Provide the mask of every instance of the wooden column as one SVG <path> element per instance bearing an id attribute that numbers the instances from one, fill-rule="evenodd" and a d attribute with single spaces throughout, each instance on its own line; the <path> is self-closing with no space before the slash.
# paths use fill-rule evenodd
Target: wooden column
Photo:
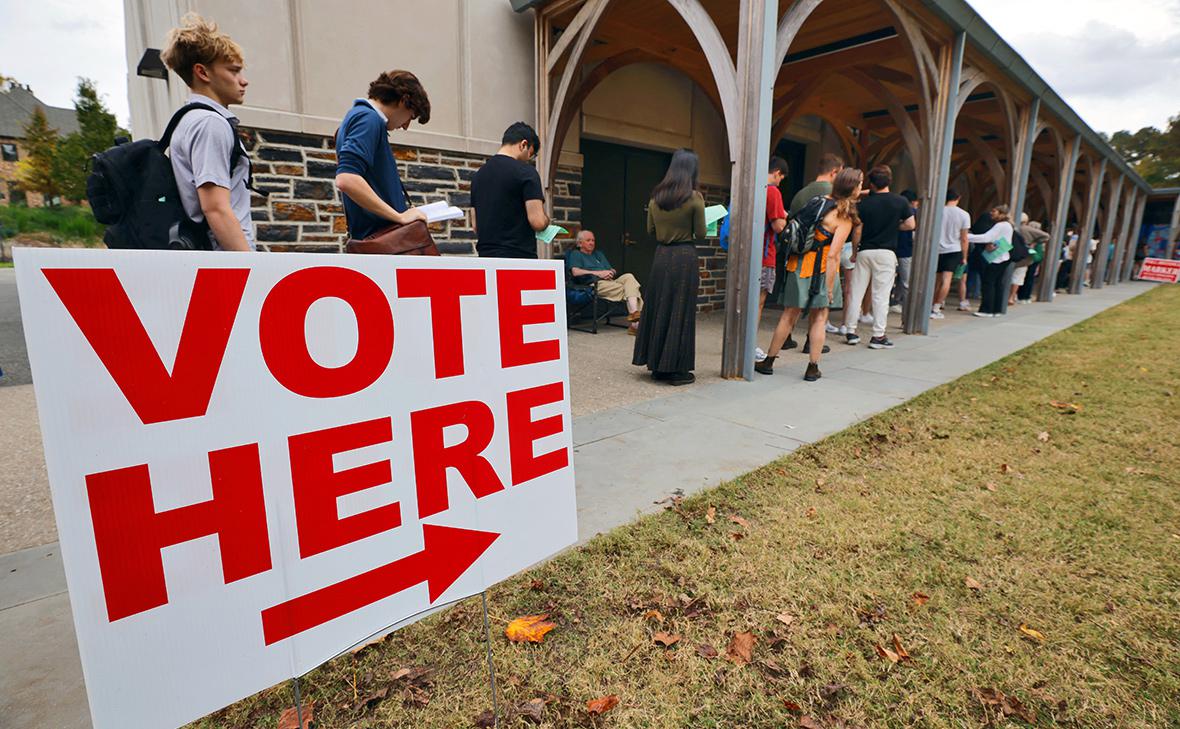
<path id="1" fill-rule="evenodd" d="M 1041 274 L 1037 285 L 1038 301 L 1049 302 L 1054 299 L 1057 273 L 1059 268 L 1061 251 L 1073 194 L 1073 186 L 1080 152 L 1081 136 L 1074 136 L 1069 153 L 1060 160 L 1060 173 L 1057 202 L 1050 228 L 1050 239 L 1047 245 L 1044 259 L 1041 265 Z"/>
<path id="2" fill-rule="evenodd" d="M 930 182 L 930 197 L 919 211 L 920 221 L 915 234 L 910 286 L 903 324 L 904 331 L 909 334 L 928 334 L 937 264 L 937 242 L 941 228 L 952 158 L 956 114 L 966 38 L 965 32 L 959 32 L 950 45 L 942 49 L 939 55 L 938 88 L 930 123 L 930 138 L 926 140 L 926 173 Z"/>
<path id="3" fill-rule="evenodd" d="M 1121 282 L 1121 272 L 1126 260 L 1126 252 L 1129 247 L 1133 250 L 1135 246 L 1129 246 L 1128 240 L 1131 220 L 1135 215 L 1140 189 L 1132 185 L 1130 191 L 1130 196 L 1124 199 L 1122 210 L 1122 221 L 1113 260 L 1106 273 L 1106 282 L 1113 285 Z"/>
<path id="4" fill-rule="evenodd" d="M 721 373 L 723 377 L 752 379 L 758 320 L 758 284 L 761 264 L 766 195 L 765 182 L 769 161 L 771 110 L 774 83 L 778 70 L 775 60 L 778 2 L 774 0 L 740 0 L 736 77 L 738 126 L 731 136 L 737 141 L 731 150 L 735 160 L 732 173 L 730 214 L 732 218 L 726 278 L 726 302 Z"/>
<path id="5" fill-rule="evenodd" d="M 1131 244 L 1125 254 L 1121 275 L 1123 281 L 1130 280 L 1134 271 L 1133 262 L 1134 251 L 1139 244 L 1146 204 L 1150 190 L 1145 190 L 1141 193 L 1132 223 L 1132 230 L 1130 234 Z"/>
<path id="6" fill-rule="evenodd" d="M 1020 215 L 1023 211 L 1025 203 L 1034 147 L 1037 134 L 1037 120 L 1039 112 L 1040 98 L 1034 98 L 1022 116 L 1024 123 L 1021 127 L 1017 148 L 1017 152 L 1019 157 L 1018 164 L 1013 173 L 1012 195 L 1010 201 L 1010 209 L 1014 220 L 1019 226 Z"/>
<path id="7" fill-rule="evenodd" d="M 1085 276 L 1088 268 L 1085 264 L 1089 249 L 1089 242 L 1094 232 L 1103 183 L 1108 163 L 1107 158 L 1089 164 L 1089 188 L 1085 207 L 1086 213 L 1080 225 L 1078 249 L 1074 258 L 1069 290 L 1070 294 L 1079 294 L 1083 291 Z"/>
<path id="8" fill-rule="evenodd" d="M 1108 197 L 1106 218 L 1101 237 L 1091 265 L 1091 287 L 1098 290 L 1104 286 L 1106 277 L 1106 266 L 1109 259 L 1109 246 L 1112 240 L 1116 224 L 1121 210 L 1120 205 L 1123 190 L 1127 183 L 1126 177 L 1121 177 L 1116 181 L 1112 179 L 1111 188 Z"/>

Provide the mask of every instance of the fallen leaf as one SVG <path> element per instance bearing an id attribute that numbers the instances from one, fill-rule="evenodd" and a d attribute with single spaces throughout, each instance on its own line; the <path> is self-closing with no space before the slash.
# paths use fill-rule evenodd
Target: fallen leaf
<path id="1" fill-rule="evenodd" d="M 1045 431 L 1041 431 L 1037 436 L 1038 441 L 1043 442 L 1049 442 L 1050 438 L 1050 434 Z"/>
<path id="2" fill-rule="evenodd" d="M 277 729 L 309 729 L 314 723 L 314 701 L 309 701 L 299 707 L 301 713 L 297 713 L 296 707 L 290 707 L 283 711 L 278 722 Z M 300 716 L 302 719 L 302 726 L 299 722 Z"/>
<path id="3" fill-rule="evenodd" d="M 359 704 L 362 710 L 368 710 L 385 699 L 388 694 L 389 687 L 387 686 L 378 689 L 368 694 Z"/>
<path id="4" fill-rule="evenodd" d="M 809 507 L 805 514 L 808 519 L 813 518 L 817 515 L 817 511 L 815 507 Z"/>
<path id="5" fill-rule="evenodd" d="M 706 512 L 706 522 L 711 525 L 715 523 L 716 519 L 716 507 L 709 506 Z"/>
<path id="6" fill-rule="evenodd" d="M 653 642 L 666 648 L 678 643 L 681 639 L 680 634 L 672 634 L 664 632 L 656 632 L 653 637 Z"/>
<path id="7" fill-rule="evenodd" d="M 410 669 L 404 667 L 394 672 L 391 676 L 391 680 L 396 681 L 406 677 L 411 673 Z"/>
<path id="8" fill-rule="evenodd" d="M 1008 463 L 1002 463 L 1000 467 L 1000 472 L 1005 475 L 1011 474 L 1012 469 Z"/>
<path id="9" fill-rule="evenodd" d="M 800 717 L 799 726 L 802 729 L 824 729 L 821 723 L 809 716 L 805 715 Z"/>
<path id="10" fill-rule="evenodd" d="M 520 705 L 515 708 L 515 715 L 520 718 L 538 724 L 542 722 L 544 718 L 545 700 L 540 698 L 534 698 Z"/>
<path id="11" fill-rule="evenodd" d="M 929 596 L 923 593 L 919 592 L 915 592 L 911 597 L 912 601 L 913 601 L 915 606 L 920 607 L 926 604 L 930 600 Z"/>
<path id="12" fill-rule="evenodd" d="M 1019 627 L 1019 631 L 1023 634 L 1039 642 L 1044 642 L 1046 638 L 1042 633 L 1027 626 L 1027 624 L 1022 623 Z"/>
<path id="13" fill-rule="evenodd" d="M 750 525 L 748 521 L 742 517 L 737 515 L 730 515 L 730 521 L 739 525 L 748 530 L 750 529 Z"/>
<path id="14" fill-rule="evenodd" d="M 535 579 L 530 582 L 530 589 L 534 591 L 545 591 L 547 587 L 544 582 Z"/>
<path id="15" fill-rule="evenodd" d="M 776 616 L 776 618 L 778 621 L 788 626 L 792 624 L 795 618 L 787 613 L 782 613 Z"/>
<path id="16" fill-rule="evenodd" d="M 1049 402 L 1051 406 L 1057 409 L 1063 414 L 1071 415 L 1080 412 L 1082 409 L 1082 405 L 1078 404 L 1053 400 Z"/>
<path id="17" fill-rule="evenodd" d="M 786 670 L 773 659 L 766 659 L 759 664 L 767 673 L 776 678 L 781 677 L 786 674 Z"/>
<path id="18" fill-rule="evenodd" d="M 531 642 L 538 643 L 543 641 L 545 635 L 556 627 L 554 623 L 546 621 L 547 614 L 520 617 L 510 622 L 505 631 L 506 637 L 513 642 Z"/>
<path id="19" fill-rule="evenodd" d="M 745 534 L 741 532 L 731 532 L 729 535 L 732 540 L 736 541 L 740 541 L 745 538 Z"/>
<path id="20" fill-rule="evenodd" d="M 847 686 L 837 683 L 833 684 L 827 684 L 820 687 L 819 692 L 821 697 L 825 702 L 830 703 L 835 702 Z"/>
<path id="21" fill-rule="evenodd" d="M 697 644 L 696 651 L 699 656 L 710 659 L 718 657 L 718 652 L 716 648 L 708 644 Z"/>
<path id="22" fill-rule="evenodd" d="M 898 636 L 895 633 L 892 638 L 895 651 L 901 661 L 913 660 L 901 643 Z"/>
<path id="23" fill-rule="evenodd" d="M 969 576 L 964 579 L 965 586 L 970 589 L 976 591 L 981 591 L 984 589 L 982 584 Z"/>
<path id="24" fill-rule="evenodd" d="M 896 652 L 884 647 L 879 642 L 874 646 L 876 652 L 879 656 L 888 660 L 892 664 L 899 663 L 900 657 Z"/>
<path id="25" fill-rule="evenodd" d="M 646 619 L 654 620 L 660 623 L 664 623 L 664 616 L 657 610 L 653 609 L 649 609 L 644 613 L 642 617 Z"/>
<path id="26" fill-rule="evenodd" d="M 994 492 L 998 489 L 994 482 L 986 482 L 982 488 L 990 492 Z"/>
<path id="27" fill-rule="evenodd" d="M 587 709 L 590 714 L 595 715 L 600 715 L 616 707 L 619 702 L 619 696 L 612 694 L 587 701 Z"/>
<path id="28" fill-rule="evenodd" d="M 491 710 L 485 710 L 473 719 L 473 725 L 478 729 L 492 729 L 496 723 L 495 713 Z"/>
<path id="29" fill-rule="evenodd" d="M 802 711 L 802 707 L 795 702 L 790 700 L 784 699 L 783 702 L 784 707 L 789 711 L 795 713 L 799 713 Z"/>
<path id="30" fill-rule="evenodd" d="M 754 634 L 750 632 L 743 632 L 734 634 L 727 648 L 726 654 L 726 658 L 736 664 L 741 665 L 748 664 L 752 659 L 752 651 L 756 641 Z"/>

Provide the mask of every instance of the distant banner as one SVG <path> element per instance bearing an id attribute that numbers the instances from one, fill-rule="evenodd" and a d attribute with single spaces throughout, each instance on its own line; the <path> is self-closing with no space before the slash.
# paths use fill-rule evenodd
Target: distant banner
<path id="1" fill-rule="evenodd" d="M 1172 261 L 1156 258 L 1147 258 L 1143 262 L 1138 279 L 1166 283 L 1180 283 L 1180 261 Z"/>

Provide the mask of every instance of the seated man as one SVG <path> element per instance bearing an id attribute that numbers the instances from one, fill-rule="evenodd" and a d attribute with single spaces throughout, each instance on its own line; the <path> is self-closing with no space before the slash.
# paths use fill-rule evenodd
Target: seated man
<path id="1" fill-rule="evenodd" d="M 588 284 L 597 279 L 597 297 L 610 301 L 626 301 L 628 312 L 629 334 L 636 335 L 642 304 L 640 293 L 640 285 L 633 275 L 628 273 L 618 275 L 602 252 L 596 250 L 596 241 L 593 231 L 583 229 L 577 234 L 575 242 L 577 247 L 565 256 L 567 271 L 575 283 Z"/>

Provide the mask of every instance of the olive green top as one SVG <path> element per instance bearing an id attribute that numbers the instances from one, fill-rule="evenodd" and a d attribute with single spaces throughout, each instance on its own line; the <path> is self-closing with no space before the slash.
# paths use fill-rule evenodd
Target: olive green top
<path id="1" fill-rule="evenodd" d="M 652 198 L 648 205 L 647 230 L 654 235 L 659 242 L 664 244 L 696 241 L 704 238 L 706 234 L 704 199 L 700 193 L 694 191 L 689 200 L 679 207 L 669 211 L 662 210 Z"/>

